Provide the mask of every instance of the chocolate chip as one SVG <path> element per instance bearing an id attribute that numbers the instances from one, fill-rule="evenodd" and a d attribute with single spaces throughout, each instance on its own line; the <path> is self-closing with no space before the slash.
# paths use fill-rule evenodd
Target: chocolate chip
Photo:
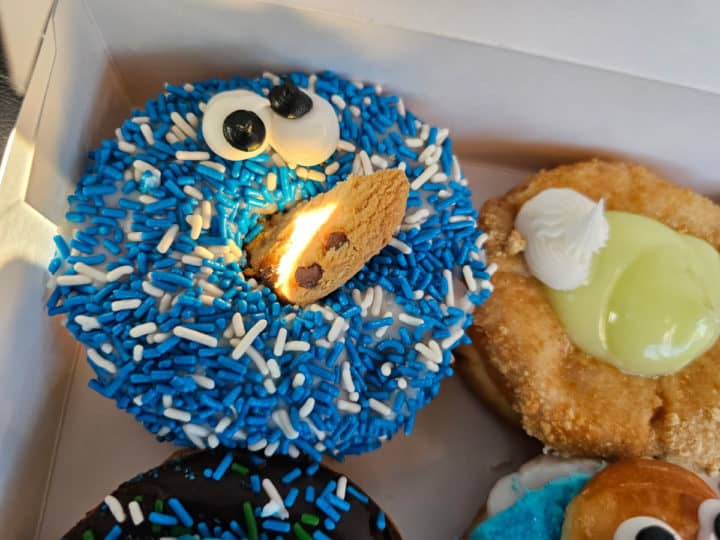
<path id="1" fill-rule="evenodd" d="M 295 272 L 295 280 L 299 286 L 307 289 L 311 289 L 317 286 L 323 274 L 323 269 L 319 264 L 315 263 L 310 266 L 304 267 L 298 267 Z"/>
<path id="2" fill-rule="evenodd" d="M 340 247 L 349 241 L 345 233 L 337 231 L 330 233 L 327 239 L 325 245 L 326 249 L 336 249 Z"/>

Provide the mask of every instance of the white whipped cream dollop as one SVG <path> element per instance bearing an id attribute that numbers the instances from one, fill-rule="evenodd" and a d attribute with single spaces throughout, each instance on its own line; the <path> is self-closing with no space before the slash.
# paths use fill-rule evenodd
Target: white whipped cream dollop
<path id="1" fill-rule="evenodd" d="M 604 200 L 596 202 L 571 189 L 563 188 L 551 188 L 543 191 L 525 203 L 520 210 L 515 221 L 515 229 L 523 235 L 526 240 L 525 259 L 532 274 L 546 285 L 557 290 L 571 290 L 586 284 L 590 276 L 592 257 L 606 245 L 609 235 L 609 226 L 604 213 Z"/>

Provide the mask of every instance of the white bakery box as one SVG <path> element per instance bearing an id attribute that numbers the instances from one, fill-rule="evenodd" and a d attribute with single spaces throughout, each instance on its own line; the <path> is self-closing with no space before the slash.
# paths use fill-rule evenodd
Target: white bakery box
<path id="1" fill-rule="evenodd" d="M 372 0 L 363 12 L 359 3 L 304 0 L 305 9 L 255 2 L 168 0 L 28 0 L 28 10 L 52 6 L 30 78 L 15 83 L 26 88 L 24 103 L 2 165 L 0 181 L 0 529 L 5 539 L 56 539 L 119 482 L 164 460 L 174 448 L 154 441 L 131 417 L 86 387 L 91 374 L 81 351 L 55 319 L 47 318 L 44 307 L 46 268 L 53 251 L 52 238 L 87 151 L 111 133 L 131 107 L 157 93 L 164 83 L 283 69 L 332 70 L 382 84 L 405 97 L 405 103 L 420 116 L 451 129 L 477 204 L 506 190 L 537 168 L 593 156 L 619 157 L 649 164 L 670 178 L 714 196 L 720 191 L 720 96 L 714 93 L 486 45 L 466 35 L 473 22 L 464 19 L 461 9 L 479 10 L 462 0 L 444 9 L 435 2 L 401 3 L 415 18 L 398 18 L 399 7 Z M 447 540 L 458 536 L 468 524 L 494 481 L 540 450 L 538 445 L 490 415 L 455 378 L 445 381 L 440 396 L 420 414 L 412 437 L 398 436 L 378 451 L 337 464 L 383 505 L 408 540 Z M 653 56 L 646 64 L 631 46 L 626 53 L 653 78 L 685 77 L 693 86 L 711 88 L 720 82 L 716 65 L 705 64 L 703 72 L 666 73 Z M 448 35 L 456 22 L 463 40 L 433 34 L 432 20 Z M 593 51 L 576 30 L 579 55 L 593 59 Z M 546 43 L 563 47 L 545 27 Z M 532 23 L 526 9 L 517 20 L 526 26 Z M 684 69 L 677 50 L 670 65 Z M 619 49 L 609 34 L 608 51 Z M 675 25 L 666 11 L 663 24 Z"/>

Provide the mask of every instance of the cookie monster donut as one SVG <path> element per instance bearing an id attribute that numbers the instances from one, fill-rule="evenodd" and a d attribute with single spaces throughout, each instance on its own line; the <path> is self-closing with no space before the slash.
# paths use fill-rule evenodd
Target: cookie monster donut
<path id="1" fill-rule="evenodd" d="M 379 86 L 367 85 L 326 72 L 315 74 L 291 73 L 281 78 L 268 72 L 258 79 L 236 78 L 166 86 L 165 91 L 138 110 L 116 130 L 116 137 L 90 153 L 90 162 L 68 201 L 67 223 L 56 237 L 57 253 L 50 264 L 51 290 L 47 304 L 50 315 L 62 315 L 71 334 L 86 346 L 88 363 L 96 374 L 89 386 L 133 415 L 159 439 L 196 447 L 243 447 L 269 455 L 341 456 L 373 450 L 400 430 L 411 433 L 417 412 L 438 393 L 440 381 L 451 372 L 451 350 L 464 340 L 473 309 L 490 294 L 489 275 L 467 183 L 455 158 L 447 129 L 438 129 L 415 117 L 397 96 L 385 94 Z"/>
<path id="2" fill-rule="evenodd" d="M 543 456 L 526 464 L 517 472 L 500 480 L 491 491 L 485 508 L 466 537 L 470 540 L 513 540 L 520 538 L 543 540 L 716 540 L 720 535 L 720 500 L 717 493 L 717 478 L 701 477 L 680 466 L 659 460 L 639 458 L 626 459 L 607 465 L 599 461 L 587 460 L 566 460 Z"/>
<path id="3" fill-rule="evenodd" d="M 109 495 L 63 536 L 63 540 L 174 538 L 184 539 L 209 538 L 226 538 L 255 540 L 282 539 L 317 540 L 400 540 L 401 536 L 391 520 L 360 488 L 342 476 L 306 458 L 295 460 L 280 456 L 264 460 L 243 450 L 217 450 L 179 452 L 186 455 L 172 458 L 163 464 L 124 483 Z"/>

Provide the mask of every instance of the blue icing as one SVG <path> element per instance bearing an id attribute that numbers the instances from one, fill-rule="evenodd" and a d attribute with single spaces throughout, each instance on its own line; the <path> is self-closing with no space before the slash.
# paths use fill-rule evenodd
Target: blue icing
<path id="1" fill-rule="evenodd" d="M 470 535 L 470 540 L 516 540 L 521 539 L 544 540 L 560 540 L 563 522 L 566 508 L 572 499 L 580 492 L 591 477 L 587 474 L 577 474 L 551 481 L 541 489 L 529 491 L 510 507 L 481 523 Z"/>
<path id="2" fill-rule="evenodd" d="M 48 314 L 66 316 L 68 330 L 88 349 L 88 361 L 95 375 L 88 385 L 132 414 L 159 439 L 181 445 L 243 447 L 272 454 L 306 454 L 319 461 L 323 452 L 337 458 L 372 450 L 399 431 L 412 432 L 417 411 L 437 395 L 441 381 L 452 373 L 451 350 L 467 339 L 462 330 L 472 322 L 471 310 L 490 295 L 481 235 L 467 182 L 455 159 L 449 133 L 423 124 L 398 98 L 370 85 L 358 85 L 327 71 L 315 75 L 315 91 L 336 109 L 342 143 L 325 162 L 307 168 L 319 181 L 305 180 L 270 151 L 243 161 L 228 161 L 210 151 L 207 163 L 176 158 L 176 152 L 209 152 L 201 127 L 204 106 L 216 93 L 243 88 L 264 96 L 273 85 L 273 76 L 202 81 L 183 86 L 166 85 L 165 92 L 150 100 L 121 125 L 116 139 L 106 140 L 94 151 L 69 200 L 68 235 L 55 237 L 57 253 L 49 265 L 58 283 L 47 299 Z M 411 185 L 405 218 L 415 217 L 356 276 L 315 306 L 301 308 L 281 303 L 272 290 L 244 276 L 246 245 L 262 231 L 261 211 L 285 210 L 296 202 L 332 188 L 368 160 L 378 166 L 404 166 Z M 388 326 L 384 310 L 375 316 L 363 304 L 375 285 L 410 318 Z M 244 330 L 258 335 L 244 353 L 233 354 L 242 333 L 232 329 L 239 314 Z M 208 207 L 212 210 L 195 239 L 191 222 Z M 335 318 L 342 317 L 348 328 L 331 340 Z M 305 89 L 311 80 L 303 73 L 287 75 Z M 414 346 L 422 341 L 432 358 L 426 358 Z M 455 281 L 454 292 L 447 283 L 447 270 Z M 429 215 L 417 218 L 422 207 Z M 469 275 L 473 288 L 465 287 Z"/>

